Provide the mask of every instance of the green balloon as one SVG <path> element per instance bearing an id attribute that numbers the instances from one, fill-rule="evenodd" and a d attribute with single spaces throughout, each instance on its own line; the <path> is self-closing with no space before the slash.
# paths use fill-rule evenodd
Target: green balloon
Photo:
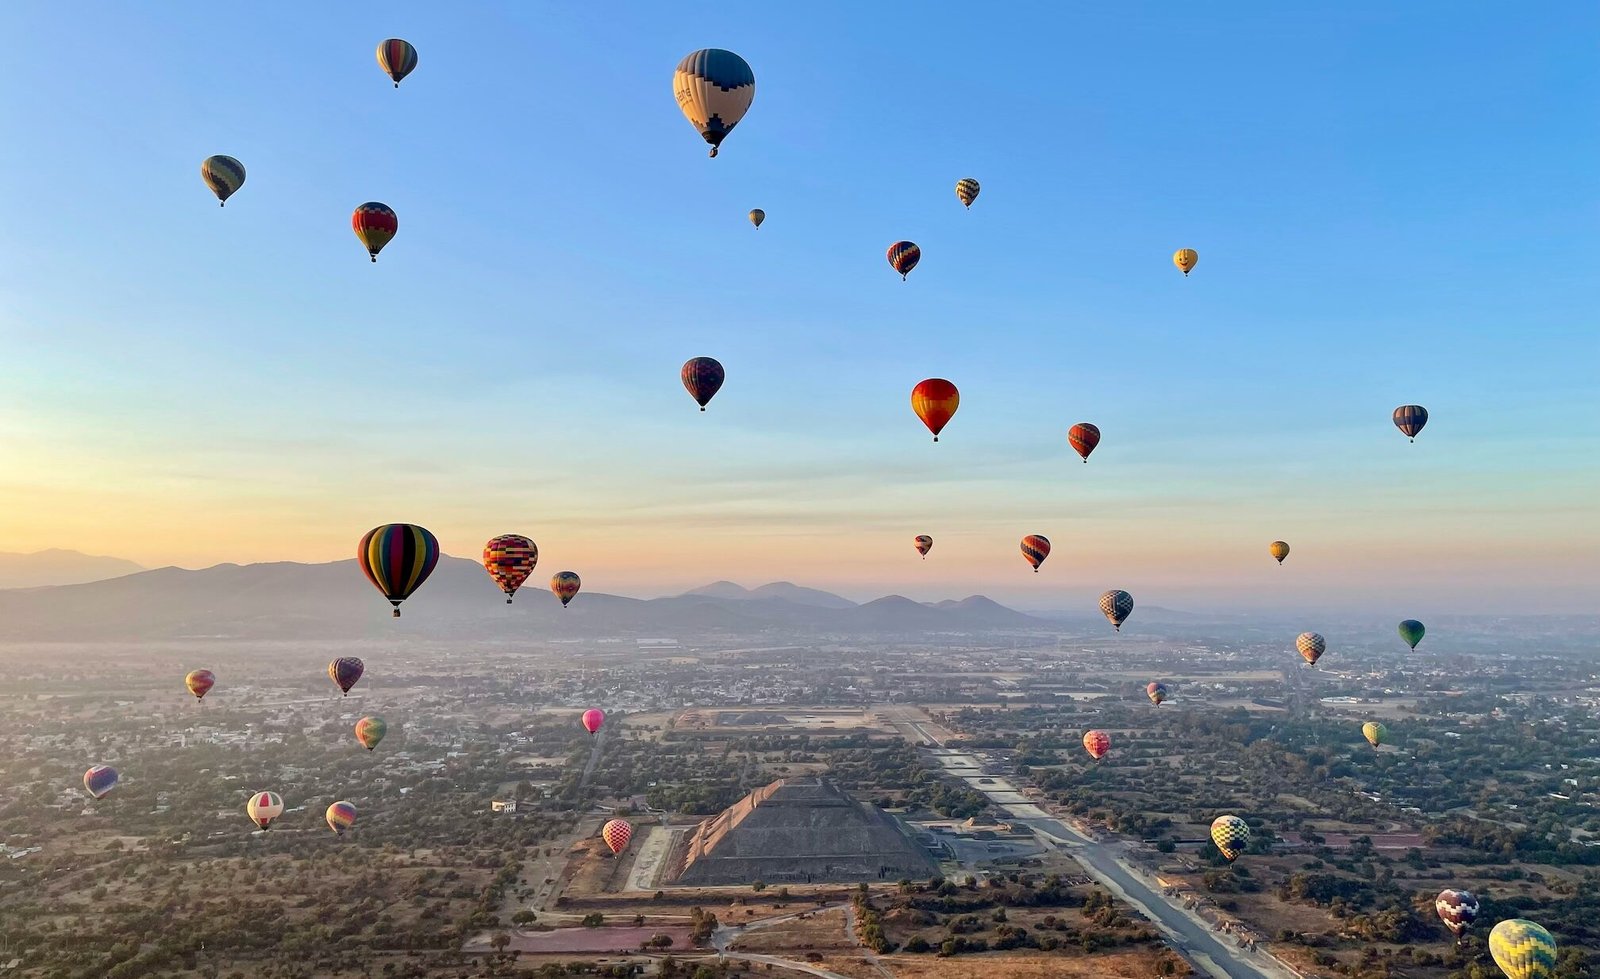
<path id="1" fill-rule="evenodd" d="M 1413 651 L 1423 638 L 1426 630 L 1422 622 L 1412 619 L 1408 619 L 1399 623 L 1398 633 Z"/>

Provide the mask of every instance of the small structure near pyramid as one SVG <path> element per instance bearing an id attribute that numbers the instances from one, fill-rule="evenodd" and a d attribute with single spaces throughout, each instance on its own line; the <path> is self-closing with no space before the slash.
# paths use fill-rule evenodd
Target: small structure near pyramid
<path id="1" fill-rule="evenodd" d="M 671 883 L 678 886 L 746 885 L 758 880 L 770 883 L 809 883 L 925 879 L 938 873 L 938 863 L 898 818 L 852 799 L 829 779 L 812 776 L 778 780 L 757 790 L 719 814 L 703 821 L 681 841 L 672 861 Z"/>

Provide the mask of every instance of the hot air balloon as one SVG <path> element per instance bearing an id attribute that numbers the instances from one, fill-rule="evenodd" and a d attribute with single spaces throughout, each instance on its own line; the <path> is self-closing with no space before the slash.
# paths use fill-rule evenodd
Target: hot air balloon
<path id="1" fill-rule="evenodd" d="M 674 72 L 673 84 L 674 96 L 682 113 L 711 147 L 709 155 L 715 159 L 722 142 L 743 117 L 753 101 L 756 80 L 748 63 L 735 53 L 721 49 L 709 48 L 693 52 L 683 58 Z"/>
<path id="2" fill-rule="evenodd" d="M 562 571 L 553 576 L 551 583 L 551 590 L 561 601 L 564 609 L 568 604 L 581 588 L 581 580 L 577 574 L 569 571 Z"/>
<path id="3" fill-rule="evenodd" d="M 1557 946 L 1549 932 L 1540 925 L 1525 919 L 1510 919 L 1499 922 L 1493 929 L 1489 937 L 1490 952 L 1496 963 L 1509 979 L 1549 979 L 1554 976 L 1557 956 Z"/>
<path id="4" fill-rule="evenodd" d="M 1250 836 L 1250 830 L 1244 820 L 1233 814 L 1216 817 L 1211 826 L 1211 837 L 1221 854 L 1230 862 L 1235 860 L 1242 854 L 1248 843 Z"/>
<path id="5" fill-rule="evenodd" d="M 425 582 L 436 566 L 440 555 L 439 544 L 433 534 L 420 526 L 408 524 L 386 524 L 369 531 L 359 542 L 357 551 L 358 563 L 368 579 L 392 604 L 394 617 L 400 617 L 400 604 Z"/>
<path id="6" fill-rule="evenodd" d="M 111 767 L 106 765 L 95 765 L 86 771 L 83 780 L 86 791 L 95 799 L 101 799 L 113 789 L 119 782 L 119 773 Z"/>
<path id="7" fill-rule="evenodd" d="M 367 202 L 358 206 L 353 212 L 351 222 L 354 233 L 367 249 L 372 262 L 376 263 L 378 254 L 396 235 L 398 228 L 397 214 L 387 205 L 379 202 Z"/>
<path id="8" fill-rule="evenodd" d="M 601 832 L 602 839 L 614 855 L 619 855 L 627 848 L 633 833 L 633 826 L 625 820 L 613 819 L 603 825 Z"/>
<path id="9" fill-rule="evenodd" d="M 931 536 L 927 535 L 917 535 L 914 539 L 914 545 L 917 551 L 924 559 L 931 549 L 933 545 L 933 540 Z"/>
<path id="10" fill-rule="evenodd" d="M 1176 251 L 1173 256 L 1173 263 L 1187 276 L 1197 264 L 1198 254 L 1194 249 L 1182 248 Z"/>
<path id="11" fill-rule="evenodd" d="M 954 415 L 959 405 L 959 392 L 954 384 L 942 378 L 928 378 L 915 385 L 911 393 L 911 405 L 914 411 L 932 433 L 934 442 L 938 442 L 940 433 Z"/>
<path id="12" fill-rule="evenodd" d="M 1407 619 L 1399 623 L 1398 630 L 1400 636 L 1413 651 L 1424 637 L 1425 633 L 1425 626 L 1419 620 Z"/>
<path id="13" fill-rule="evenodd" d="M 1374 749 L 1387 740 L 1388 730 L 1382 722 L 1370 721 L 1363 724 L 1362 733 Z"/>
<path id="14" fill-rule="evenodd" d="M 1273 541 L 1269 546 L 1269 554 L 1281 565 L 1290 552 L 1290 547 L 1285 541 Z"/>
<path id="15" fill-rule="evenodd" d="M 329 826 L 337 835 L 342 836 L 346 830 L 352 826 L 356 818 L 356 810 L 352 803 L 345 801 L 336 801 L 327 808 L 325 818 Z"/>
<path id="16" fill-rule="evenodd" d="M 1097 426 L 1090 423 L 1079 423 L 1074 425 L 1069 429 L 1068 438 L 1070 444 L 1086 464 L 1091 453 L 1100 442 L 1101 434 Z"/>
<path id="17" fill-rule="evenodd" d="M 903 281 L 919 262 L 921 253 L 919 248 L 915 243 L 905 240 L 894 242 L 887 250 L 887 260 L 894 270 L 902 275 Z"/>
<path id="18" fill-rule="evenodd" d="M 224 155 L 213 155 L 205 159 L 201 165 L 201 174 L 204 181 L 218 199 L 220 206 L 225 206 L 226 200 L 241 188 L 246 179 L 245 168 L 236 158 Z"/>
<path id="19" fill-rule="evenodd" d="M 1306 632 L 1299 635 L 1296 640 L 1296 647 L 1300 654 L 1310 666 L 1314 666 L 1326 650 L 1326 643 L 1324 638 L 1319 634 L 1312 632 Z"/>
<path id="20" fill-rule="evenodd" d="M 396 38 L 390 38 L 379 43 L 376 52 L 377 61 L 383 71 L 392 79 L 395 88 L 417 65 L 418 57 L 415 48 L 407 41 Z"/>
<path id="21" fill-rule="evenodd" d="M 1100 597 L 1099 606 L 1101 611 L 1113 625 L 1115 630 L 1120 632 L 1120 627 L 1130 614 L 1134 607 L 1134 603 L 1131 595 L 1125 591 L 1113 589 L 1106 592 Z"/>
<path id="22" fill-rule="evenodd" d="M 280 796 L 272 792 L 261 792 L 253 794 L 247 804 L 247 815 L 262 830 L 268 829 L 271 823 L 284 813 L 284 805 Z"/>
<path id="23" fill-rule="evenodd" d="M 596 734 L 604 724 L 605 714 L 601 709 L 591 708 L 584 711 L 581 717 L 581 724 L 591 736 Z"/>
<path id="24" fill-rule="evenodd" d="M 1149 683 L 1146 688 L 1147 694 L 1152 703 L 1158 706 L 1164 702 L 1169 696 L 1169 690 L 1165 684 L 1158 681 Z"/>
<path id="25" fill-rule="evenodd" d="M 357 740 L 369 751 L 373 751 L 385 736 L 388 728 L 387 722 L 380 716 L 372 715 L 361 718 L 356 724 L 354 730 Z"/>
<path id="26" fill-rule="evenodd" d="M 1435 904 L 1436 911 L 1446 927 L 1460 940 L 1478 917 L 1480 907 L 1478 899 L 1470 891 L 1447 889 L 1438 894 Z"/>
<path id="27" fill-rule="evenodd" d="M 708 357 L 695 357 L 686 362 L 681 369 L 681 379 L 684 386 L 693 399 L 698 403 L 702 412 L 724 383 L 725 373 L 723 366 L 715 359 Z"/>
<path id="28" fill-rule="evenodd" d="M 1025 560 L 1033 567 L 1034 573 L 1038 572 L 1040 566 L 1047 557 L 1051 548 L 1049 540 L 1041 535 L 1030 534 L 1021 539 L 1020 548 Z"/>
<path id="29" fill-rule="evenodd" d="M 1109 751 L 1112 741 L 1106 732 L 1099 730 L 1091 730 L 1084 735 L 1083 744 L 1088 753 L 1095 759 L 1099 760 Z"/>
<path id="30" fill-rule="evenodd" d="M 364 672 L 364 665 L 361 659 L 354 657 L 339 657 L 330 662 L 328 669 L 328 674 L 345 695 L 359 680 Z"/>
<path id="31" fill-rule="evenodd" d="M 958 198 L 969 209 L 976 199 L 980 190 L 979 182 L 973 178 L 968 177 L 958 180 L 956 187 L 956 194 Z"/>
<path id="32" fill-rule="evenodd" d="M 1428 412 L 1424 407 L 1417 405 L 1404 405 L 1394 409 L 1393 418 L 1395 426 L 1413 442 L 1428 421 Z"/>
<path id="33" fill-rule="evenodd" d="M 514 594 L 521 586 L 536 566 L 538 555 L 537 545 L 529 538 L 514 533 L 494 537 L 486 543 L 483 553 L 483 563 L 488 574 L 506 595 L 506 604 L 512 604 Z"/>
<path id="34" fill-rule="evenodd" d="M 751 210 L 748 215 L 749 220 L 758 231 L 764 221 L 766 216 L 763 209 L 757 208 Z"/>
<path id="35" fill-rule="evenodd" d="M 204 669 L 198 669 L 188 673 L 185 678 L 185 684 L 191 694 L 198 700 L 202 699 L 215 684 L 215 677 L 212 671 Z"/>

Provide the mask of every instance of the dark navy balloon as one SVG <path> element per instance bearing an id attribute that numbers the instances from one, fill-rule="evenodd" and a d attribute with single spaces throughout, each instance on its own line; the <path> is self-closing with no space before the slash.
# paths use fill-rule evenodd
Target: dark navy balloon
<path id="1" fill-rule="evenodd" d="M 1395 409 L 1393 416 L 1394 423 L 1399 430 L 1413 441 L 1422 430 L 1428 421 L 1428 411 L 1420 405 L 1404 405 Z"/>

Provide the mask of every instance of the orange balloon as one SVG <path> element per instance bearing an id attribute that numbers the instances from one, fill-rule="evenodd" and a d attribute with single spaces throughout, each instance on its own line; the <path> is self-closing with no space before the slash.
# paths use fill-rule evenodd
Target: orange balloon
<path id="1" fill-rule="evenodd" d="M 918 382 L 911 394 L 911 404 L 914 411 L 933 434 L 933 441 L 937 443 L 939 434 L 952 418 L 959 405 L 959 392 L 954 384 L 942 378 L 931 378 Z"/>
<path id="2" fill-rule="evenodd" d="M 1083 742 L 1085 748 L 1094 759 L 1099 760 L 1108 752 L 1111 745 L 1111 739 L 1106 732 L 1099 730 L 1091 730 L 1084 735 Z"/>

